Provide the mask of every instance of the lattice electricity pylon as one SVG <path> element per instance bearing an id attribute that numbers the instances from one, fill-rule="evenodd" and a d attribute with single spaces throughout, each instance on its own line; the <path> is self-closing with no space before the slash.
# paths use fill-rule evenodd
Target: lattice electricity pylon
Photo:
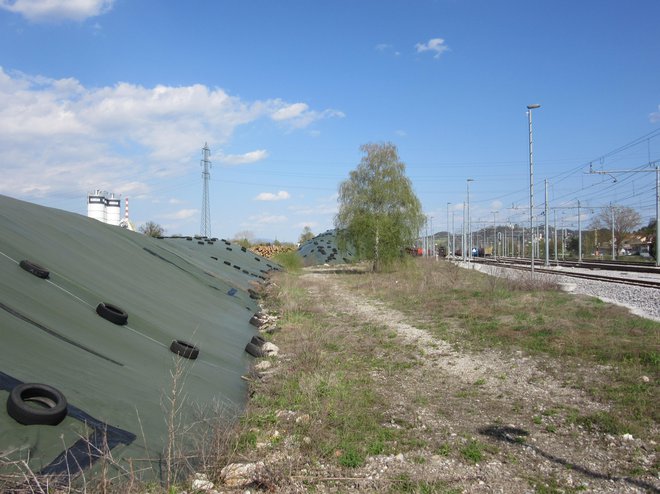
<path id="1" fill-rule="evenodd" d="M 203 158 L 201 162 L 203 169 L 202 175 L 203 179 L 203 196 L 201 217 L 200 230 L 200 235 L 207 237 L 211 237 L 211 223 L 210 214 L 209 191 L 209 186 L 211 161 L 209 160 L 210 150 L 206 142 L 203 151 Z"/>

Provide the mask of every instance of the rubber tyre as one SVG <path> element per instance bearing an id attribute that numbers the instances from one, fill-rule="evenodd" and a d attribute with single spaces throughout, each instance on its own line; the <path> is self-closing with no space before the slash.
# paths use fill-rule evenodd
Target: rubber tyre
<path id="1" fill-rule="evenodd" d="M 35 263 L 28 260 L 21 260 L 19 264 L 21 268 L 39 278 L 44 279 L 49 279 L 49 271 Z"/>
<path id="2" fill-rule="evenodd" d="M 258 328 L 262 326 L 263 326 L 264 322 L 262 321 L 261 316 L 260 314 L 254 314 L 249 321 L 249 324 Z"/>
<path id="3" fill-rule="evenodd" d="M 184 358 L 193 360 L 198 358 L 199 353 L 199 349 L 195 346 L 191 344 L 181 340 L 174 340 L 170 346 L 170 351 Z"/>
<path id="4" fill-rule="evenodd" d="M 245 352 L 246 352 L 252 356 L 257 358 L 262 357 L 265 355 L 261 348 L 251 342 L 247 344 L 245 348 Z"/>
<path id="5" fill-rule="evenodd" d="M 65 397 L 60 391 L 49 385 L 32 383 L 26 383 L 15 386 L 10 393 L 7 402 L 7 413 L 15 420 L 24 425 L 57 425 L 67 416 L 67 402 Z M 37 408 L 26 403 L 27 401 L 38 402 L 46 406 L 46 408 Z"/>
<path id="6" fill-rule="evenodd" d="M 266 341 L 264 338 L 258 335 L 252 336 L 251 343 L 260 348 L 263 346 Z"/>
<path id="7" fill-rule="evenodd" d="M 97 314 L 107 320 L 115 324 L 120 325 L 126 325 L 128 317 L 127 313 L 120 308 L 111 304 L 105 303 L 100 303 L 96 309 Z"/>

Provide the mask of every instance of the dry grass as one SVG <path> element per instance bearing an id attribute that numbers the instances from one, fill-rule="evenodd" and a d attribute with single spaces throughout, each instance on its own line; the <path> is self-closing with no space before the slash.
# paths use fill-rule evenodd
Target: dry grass
<path id="1" fill-rule="evenodd" d="M 384 301 L 406 314 L 418 325 L 461 348 L 471 350 L 496 347 L 503 349 L 521 349 L 529 353 L 561 360 L 564 368 L 576 368 L 587 364 L 604 369 L 599 382 L 594 382 L 588 374 L 576 372 L 574 385 L 587 388 L 600 399 L 615 401 L 614 414 L 622 429 L 643 433 L 660 419 L 657 403 L 660 362 L 660 324 L 630 314 L 625 308 L 606 304 L 595 298 L 564 293 L 551 283 L 531 279 L 527 276 L 512 279 L 489 276 L 442 261 L 420 260 L 415 264 L 390 273 L 368 274 L 350 281 L 356 291 Z"/>
<path id="2" fill-rule="evenodd" d="M 394 451 L 397 432 L 383 426 L 384 401 L 375 391 L 370 372 L 373 368 L 390 369 L 409 364 L 409 357 L 390 344 L 391 334 L 385 327 L 366 324 L 358 324 L 346 317 L 324 312 L 309 304 L 309 295 L 296 276 L 282 275 L 275 279 L 276 293 L 271 293 L 269 301 L 276 301 L 280 314 L 281 331 L 277 333 L 277 344 L 286 353 L 287 363 L 265 381 L 254 382 L 254 396 L 249 404 L 241 426 L 244 448 L 241 452 L 248 457 L 258 455 L 258 449 L 273 443 L 275 429 L 284 437 L 293 438 L 295 454 L 290 457 L 281 475 L 286 476 L 303 462 L 313 458 L 321 462 L 331 462 L 347 469 L 362 465 L 368 455 Z M 376 353 L 370 350 L 383 349 Z"/>

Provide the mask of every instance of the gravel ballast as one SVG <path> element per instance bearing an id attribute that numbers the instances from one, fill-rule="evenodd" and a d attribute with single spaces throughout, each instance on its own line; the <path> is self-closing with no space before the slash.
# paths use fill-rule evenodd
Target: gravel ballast
<path id="1" fill-rule="evenodd" d="M 626 285 L 614 282 L 596 281 L 573 277 L 563 274 L 561 268 L 557 268 L 557 274 L 535 273 L 535 277 L 560 284 L 566 287 L 570 287 L 568 291 L 573 293 L 596 297 L 606 302 L 627 307 L 633 314 L 660 322 L 660 290 L 656 289 Z M 472 269 L 491 275 L 503 277 L 514 277 L 529 276 L 529 273 L 507 268 L 480 263 L 458 262 L 461 267 Z M 656 275 L 628 273 L 621 273 L 621 278 L 631 279 L 636 276 L 643 277 L 647 279 L 656 279 L 660 281 L 660 276 Z M 578 270 L 574 268 L 571 270 L 589 274 L 590 270 Z"/>

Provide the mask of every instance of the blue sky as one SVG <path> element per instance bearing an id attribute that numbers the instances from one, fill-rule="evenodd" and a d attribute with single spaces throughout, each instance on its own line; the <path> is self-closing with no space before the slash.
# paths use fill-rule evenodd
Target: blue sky
<path id="1" fill-rule="evenodd" d="M 445 230 L 453 210 L 458 231 L 470 177 L 471 217 L 476 224 L 492 223 L 495 210 L 498 223 L 528 223 L 529 185 L 527 104 L 542 104 L 534 113 L 535 208 L 543 209 L 543 181 L 549 180 L 550 207 L 556 211 L 558 226 L 576 226 L 578 199 L 584 207 L 582 221 L 611 202 L 637 208 L 646 224 L 655 214 L 654 173 L 604 175 L 588 174 L 590 163 L 594 170 L 643 170 L 660 157 L 660 3 L 656 0 L 621 1 L 363 0 L 314 1 L 310 0 L 0 0 L 0 193 L 86 215 L 86 192 L 99 188 L 130 198 L 131 220 L 138 225 L 151 220 L 163 225 L 168 233 L 199 233 L 202 201 L 201 150 L 207 141 L 212 153 L 210 192 L 212 236 L 230 238 L 245 230 L 257 238 L 295 241 L 306 224 L 317 234 L 333 226 L 338 185 L 361 160 L 360 145 L 370 142 L 394 142 L 435 231 Z"/>

